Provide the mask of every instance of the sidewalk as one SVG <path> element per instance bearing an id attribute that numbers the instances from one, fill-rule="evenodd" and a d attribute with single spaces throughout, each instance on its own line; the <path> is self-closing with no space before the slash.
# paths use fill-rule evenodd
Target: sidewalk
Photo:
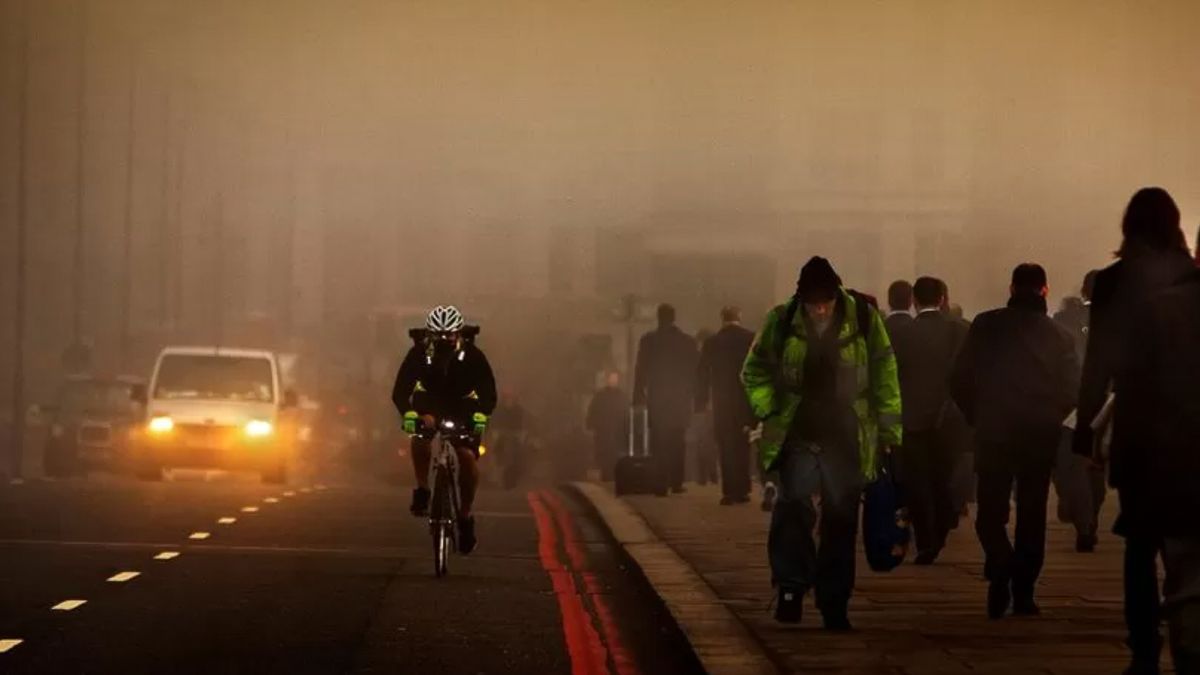
<path id="1" fill-rule="evenodd" d="M 1053 520 L 1052 503 L 1046 563 L 1037 594 L 1042 617 L 990 621 L 985 618 L 981 552 L 973 531 L 973 521 L 963 521 L 935 566 L 922 568 L 907 564 L 888 574 L 873 574 L 860 556 L 857 588 L 849 613 L 856 630 L 849 634 L 830 634 L 820 629 L 820 618 L 809 597 L 802 627 L 782 627 L 774 622 L 767 608 L 772 596 L 765 553 L 767 517 L 756 504 L 721 508 L 717 489 L 690 485 L 688 494 L 668 498 L 634 497 L 622 500 L 643 517 L 651 532 L 678 554 L 711 588 L 717 601 L 731 610 L 765 649 L 766 655 L 786 671 L 804 673 L 881 673 L 912 675 L 963 673 L 1009 674 L 1037 673 L 1102 675 L 1121 672 L 1127 663 L 1121 607 L 1121 539 L 1103 532 L 1096 554 L 1074 553 L 1074 530 Z M 1102 523 L 1108 529 L 1114 517 L 1115 498 L 1107 501 Z"/>

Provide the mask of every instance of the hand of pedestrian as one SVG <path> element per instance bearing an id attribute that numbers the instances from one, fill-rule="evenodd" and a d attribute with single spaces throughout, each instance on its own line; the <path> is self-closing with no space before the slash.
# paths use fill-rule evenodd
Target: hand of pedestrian
<path id="1" fill-rule="evenodd" d="M 432 415 L 426 415 L 421 416 L 422 426 L 426 429 L 431 429 L 435 428 L 437 423 L 436 418 Z"/>

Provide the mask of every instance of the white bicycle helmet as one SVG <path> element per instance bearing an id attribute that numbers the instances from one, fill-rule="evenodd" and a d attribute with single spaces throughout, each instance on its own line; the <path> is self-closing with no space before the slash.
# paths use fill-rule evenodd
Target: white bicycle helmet
<path id="1" fill-rule="evenodd" d="M 439 306 L 431 310 L 427 318 L 426 325 L 427 330 L 434 333 L 451 333 L 461 331 L 465 324 L 464 318 L 459 310 L 453 306 Z"/>

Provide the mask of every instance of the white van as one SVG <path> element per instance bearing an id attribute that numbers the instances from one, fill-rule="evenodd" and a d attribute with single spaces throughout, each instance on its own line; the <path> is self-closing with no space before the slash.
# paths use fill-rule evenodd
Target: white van
<path id="1" fill-rule="evenodd" d="M 296 395 L 282 388 L 279 362 L 274 352 L 220 347 L 167 347 L 160 353 L 145 395 L 146 419 L 135 462 L 137 476 L 149 480 L 161 479 L 163 468 L 188 467 L 254 471 L 260 473 L 265 482 L 285 483 L 294 445 Z"/>

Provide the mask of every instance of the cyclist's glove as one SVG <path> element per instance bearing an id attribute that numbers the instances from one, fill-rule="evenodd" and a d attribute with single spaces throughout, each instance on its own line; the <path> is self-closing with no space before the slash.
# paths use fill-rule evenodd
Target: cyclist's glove
<path id="1" fill-rule="evenodd" d="M 476 436 L 482 436 L 486 430 L 489 419 L 487 415 L 478 412 L 473 415 L 474 432 Z"/>
<path id="2" fill-rule="evenodd" d="M 419 421 L 419 416 L 417 412 L 413 411 L 409 411 L 404 414 L 403 421 L 403 432 L 409 435 L 416 435 Z"/>

